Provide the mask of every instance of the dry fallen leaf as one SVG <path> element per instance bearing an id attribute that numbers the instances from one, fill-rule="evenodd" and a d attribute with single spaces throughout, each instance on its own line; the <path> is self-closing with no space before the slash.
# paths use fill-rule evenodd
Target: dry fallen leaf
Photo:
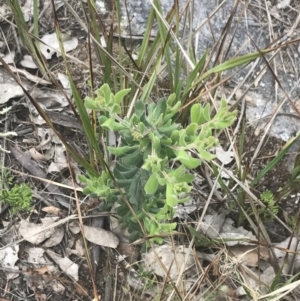
<path id="1" fill-rule="evenodd" d="M 35 268 L 34 267 L 33 272 L 37 272 L 38 274 L 42 275 L 49 272 L 49 270 L 47 266 L 43 266 L 45 267 Z"/>
<path id="2" fill-rule="evenodd" d="M 103 229 L 84 225 L 83 227 L 84 229 L 84 234 L 86 239 L 91 242 L 97 245 L 100 245 L 106 247 L 115 248 L 119 245 L 119 240 L 116 235 L 111 232 L 107 231 Z"/>
<path id="3" fill-rule="evenodd" d="M 45 252 L 43 248 L 33 247 L 26 247 L 24 250 L 25 254 L 26 252 L 27 260 L 28 262 L 35 265 L 42 265 L 47 263 L 47 262 L 44 257 L 44 252 Z"/>
<path id="4" fill-rule="evenodd" d="M 0 266 L 9 268 L 13 270 L 15 270 L 14 269 L 18 271 L 20 269 L 14 264 L 19 260 L 18 255 L 19 249 L 19 245 L 15 245 L 16 246 L 10 246 L 0 250 Z M 9 280 L 15 278 L 19 275 L 18 273 L 6 272 L 5 272 L 8 281 Z"/>
<path id="5" fill-rule="evenodd" d="M 203 221 L 200 225 L 199 230 L 205 234 L 212 238 L 219 237 L 219 234 L 221 230 L 223 224 L 225 220 L 225 216 L 226 216 L 225 212 L 223 212 L 219 214 L 210 215 L 208 214 L 204 216 Z"/>
<path id="6" fill-rule="evenodd" d="M 217 146 L 216 149 L 216 155 L 218 159 L 219 160 L 225 165 L 226 165 L 232 162 L 234 158 L 234 153 L 231 151 L 225 151 L 222 146 Z"/>
<path id="7" fill-rule="evenodd" d="M 50 206 L 42 208 L 42 211 L 46 212 L 50 214 L 53 214 L 58 216 L 63 212 L 58 208 L 53 206 Z"/>
<path id="8" fill-rule="evenodd" d="M 233 226 L 234 222 L 231 218 L 225 218 L 226 214 L 225 212 L 221 212 L 223 213 L 212 215 L 204 215 L 203 221 L 200 225 L 199 230 L 203 233 L 212 238 L 220 238 L 224 240 L 224 244 L 228 246 L 233 246 L 238 244 L 249 245 L 253 245 L 250 243 L 246 240 L 252 240 L 257 241 L 257 239 L 253 233 L 247 230 L 242 227 L 237 228 Z"/>
<path id="9" fill-rule="evenodd" d="M 1 58 L 6 62 L 4 63 L 11 64 L 14 62 L 15 55 L 15 52 L 13 51 L 10 52 L 5 55 L 4 55 L 0 53 Z M 0 63 L 0 67 L 2 64 L 3 63 Z"/>
<path id="10" fill-rule="evenodd" d="M 83 283 L 76 282 L 78 283 L 74 283 L 75 289 L 77 293 L 81 296 L 88 296 L 89 294 L 88 295 L 88 290 Z"/>
<path id="11" fill-rule="evenodd" d="M 267 260 L 268 260 L 269 256 L 269 254 L 266 248 L 261 247 L 258 249 L 257 247 L 249 245 L 245 246 L 246 245 L 236 245 L 229 248 L 229 249 L 233 254 L 236 257 L 242 258 L 242 263 L 248 266 L 253 267 L 257 267 L 260 259 Z"/>
<path id="12" fill-rule="evenodd" d="M 192 252 L 189 252 L 187 247 L 182 246 L 174 247 L 170 245 L 166 244 L 156 247 L 154 250 L 150 249 L 148 253 L 142 254 L 143 262 L 142 264 L 146 272 L 147 271 L 152 271 L 159 276 L 166 277 L 166 271 L 171 279 L 175 279 L 178 275 L 183 266 L 185 271 L 191 268 L 191 266 L 195 265 L 195 260 Z M 161 267 L 160 260 L 162 264 L 164 268 Z"/>
<path id="13" fill-rule="evenodd" d="M 38 68 L 34 61 L 33 60 L 32 56 L 28 55 L 24 55 L 23 59 L 20 61 L 20 65 L 21 65 L 26 68 L 32 69 L 36 69 Z"/>
<path id="14" fill-rule="evenodd" d="M 54 54 L 56 54 L 58 58 L 59 57 L 61 56 L 59 43 L 55 32 L 51 34 L 47 34 L 40 39 L 45 43 L 40 43 L 40 49 L 43 54 L 47 60 L 51 59 Z M 76 48 L 78 44 L 78 39 L 74 37 L 72 38 L 67 36 L 69 35 L 65 34 L 64 34 L 62 38 L 63 38 L 64 50 L 66 52 L 68 52 Z"/>
<path id="15" fill-rule="evenodd" d="M 72 277 L 73 277 L 77 282 L 79 278 L 78 274 L 78 270 L 79 268 L 77 264 L 73 262 L 68 258 L 66 257 L 62 257 L 58 254 L 50 250 L 46 250 L 46 252 L 51 258 L 60 268 L 63 271 L 68 275 Z"/>
<path id="16" fill-rule="evenodd" d="M 63 88 L 66 89 L 70 89 L 70 83 L 68 77 L 66 75 L 59 72 L 58 71 L 57 76 L 58 78 L 61 83 Z"/>
<path id="17" fill-rule="evenodd" d="M 58 245 L 62 240 L 64 236 L 65 230 L 64 232 L 64 227 L 57 227 L 56 226 L 55 231 L 43 245 L 43 247 L 48 248 Z"/>
<path id="18" fill-rule="evenodd" d="M 16 83 L 1 83 L 0 86 L 0 92 L 1 90 L 0 97 L 0 104 L 3 104 L 9 101 L 10 99 L 15 98 L 22 97 L 24 94 L 24 92 L 20 86 Z"/>
<path id="19" fill-rule="evenodd" d="M 78 234 L 80 232 L 80 228 L 78 223 L 77 221 L 73 221 L 69 223 L 69 227 L 68 225 L 70 231 L 74 234 Z"/>
<path id="20" fill-rule="evenodd" d="M 34 160 L 39 161 L 47 161 L 47 159 L 44 154 L 42 154 L 39 152 L 34 148 L 30 148 L 28 151 L 30 155 Z"/>
<path id="21" fill-rule="evenodd" d="M 46 240 L 47 239 L 52 235 L 53 235 L 55 231 L 55 227 L 48 227 L 51 226 L 54 222 L 54 220 L 49 218 L 45 218 L 43 219 L 42 220 L 43 224 L 36 224 L 28 222 L 25 220 L 21 220 L 19 230 L 19 232 L 23 238 L 33 244 L 39 244 Z"/>

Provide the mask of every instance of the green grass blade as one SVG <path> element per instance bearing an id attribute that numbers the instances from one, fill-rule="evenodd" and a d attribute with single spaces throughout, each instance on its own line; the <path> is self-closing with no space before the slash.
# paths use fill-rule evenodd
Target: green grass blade
<path id="1" fill-rule="evenodd" d="M 260 181 L 268 172 L 274 168 L 277 164 L 284 156 L 294 144 L 296 142 L 300 135 L 300 132 L 298 132 L 296 136 L 290 139 L 283 149 L 280 152 L 260 173 L 256 176 L 250 184 L 252 187 Z"/>
<path id="2" fill-rule="evenodd" d="M 25 21 L 23 13 L 20 7 L 19 1 L 17 0 L 8 0 L 6 1 L 11 10 L 13 14 L 18 31 L 21 40 L 23 45 L 28 51 L 31 55 L 34 61 L 43 75 L 48 81 L 48 75 L 47 77 L 48 69 L 47 64 L 43 57 L 42 53 L 40 52 L 32 38 L 29 32 L 28 26 L 26 22 Z"/>
<path id="3" fill-rule="evenodd" d="M 192 85 L 194 81 L 195 80 L 197 75 L 203 67 L 205 63 L 208 52 L 209 51 L 206 51 L 201 58 L 193 70 L 189 75 L 187 79 L 186 86 L 184 90 L 183 94 L 187 96 L 187 95 L 191 90 Z"/>
<path id="4" fill-rule="evenodd" d="M 148 98 L 149 98 L 156 80 L 157 76 L 157 69 L 160 64 L 161 60 L 160 58 L 157 58 L 156 65 L 157 63 L 157 68 L 155 68 L 149 80 L 146 85 L 145 84 L 144 90 L 140 99 L 144 102 L 147 103 Z"/>
<path id="5" fill-rule="evenodd" d="M 210 75 L 213 74 L 218 73 L 232 69 L 243 65 L 249 63 L 265 54 L 266 54 L 274 50 L 275 49 L 264 49 L 266 50 L 261 50 L 261 52 L 256 52 L 248 54 L 235 58 L 233 58 L 218 65 L 210 69 L 203 74 L 197 81 L 194 85 L 198 84 L 199 83 Z"/>

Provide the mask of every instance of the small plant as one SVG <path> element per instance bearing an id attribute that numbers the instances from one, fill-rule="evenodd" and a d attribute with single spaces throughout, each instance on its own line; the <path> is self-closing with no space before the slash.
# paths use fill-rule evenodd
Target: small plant
<path id="1" fill-rule="evenodd" d="M 262 201 L 265 203 L 266 203 L 267 207 L 271 210 L 274 215 L 277 215 L 279 211 L 279 209 L 277 205 L 276 204 L 274 196 L 272 192 L 268 190 L 265 190 L 260 196 Z M 270 216 L 267 211 L 264 210 L 264 218 L 266 218 L 269 216 Z"/>
<path id="2" fill-rule="evenodd" d="M 107 172 L 103 172 L 99 178 L 91 175 L 87 177 L 81 176 L 80 179 L 87 184 L 84 193 L 91 193 L 104 198 L 110 206 L 117 202 L 119 206 L 115 209 L 120 218 L 119 222 L 121 227 L 127 227 L 131 235 L 131 241 L 141 237 L 142 233 L 139 221 L 143 227 L 145 232 L 157 243 L 163 243 L 162 234 L 171 234 L 177 225 L 172 219 L 174 215 L 174 207 L 189 200 L 188 194 L 192 188 L 191 183 L 195 177 L 188 173 L 187 169 L 194 169 L 201 165 L 203 160 L 209 161 L 216 157 L 208 151 L 218 144 L 218 140 L 213 134 L 213 130 L 223 129 L 231 125 L 236 117 L 236 111 L 229 112 L 226 102 L 222 99 L 219 110 L 212 119 L 210 115 L 210 104 L 203 107 L 199 104 L 195 104 L 191 107 L 190 116 L 190 122 L 184 129 L 181 124 L 175 122 L 181 103 L 177 102 L 174 94 L 170 95 L 168 99 L 160 99 L 157 104 L 152 103 L 147 105 L 141 101 L 136 102 L 134 112 L 130 118 L 122 118 L 120 104 L 124 96 L 129 93 L 129 89 L 123 90 L 114 95 L 106 83 L 97 92 L 97 96 L 94 100 L 88 97 L 85 101 L 85 107 L 103 113 L 99 118 L 99 124 L 102 129 L 118 132 L 121 137 L 121 145 L 116 147 L 107 147 L 108 151 L 117 157 L 117 162 L 112 172 L 117 184 L 122 190 L 134 212 L 132 212 L 115 186 L 113 180 Z"/>
<path id="3" fill-rule="evenodd" d="M 22 184 L 18 185 L 16 184 L 10 189 L 6 189 L 0 190 L 0 202 L 6 203 L 10 205 L 10 210 L 13 215 L 20 211 L 30 209 L 31 206 L 32 192 L 31 188 L 26 184 Z"/>

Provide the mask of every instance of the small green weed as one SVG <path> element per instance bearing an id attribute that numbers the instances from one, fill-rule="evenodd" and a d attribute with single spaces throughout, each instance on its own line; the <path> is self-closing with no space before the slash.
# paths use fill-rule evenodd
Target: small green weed
<path id="1" fill-rule="evenodd" d="M 29 210 L 31 206 L 32 191 L 29 185 L 23 183 L 21 184 L 14 184 L 13 181 L 14 177 L 11 175 L 10 171 L 2 167 L 1 170 L 1 182 L 5 183 L 4 188 L 0 190 L 0 202 L 7 203 L 10 207 L 11 212 L 13 215 L 23 210 Z M 12 188 L 8 188 L 9 185 Z"/>
<path id="2" fill-rule="evenodd" d="M 277 215 L 279 211 L 279 209 L 277 205 L 276 204 L 274 196 L 272 192 L 268 190 L 265 190 L 264 192 L 260 194 L 261 199 L 265 204 L 266 202 L 267 207 L 271 210 L 274 215 Z M 265 219 L 268 217 L 270 217 L 270 214 L 268 214 L 268 211 L 264 210 L 263 214 Z"/>
<path id="3" fill-rule="evenodd" d="M 10 205 L 10 209 L 12 214 L 15 214 L 23 210 L 29 210 L 31 206 L 32 192 L 31 188 L 26 184 L 22 184 L 18 185 L 14 185 L 11 189 L 4 189 L 0 191 L 0 202 L 2 202 L 6 203 Z"/>

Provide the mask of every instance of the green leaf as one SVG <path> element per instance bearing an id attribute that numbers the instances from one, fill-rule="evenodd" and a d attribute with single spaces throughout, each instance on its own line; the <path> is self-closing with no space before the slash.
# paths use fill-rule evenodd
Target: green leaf
<path id="1" fill-rule="evenodd" d="M 170 109 L 168 109 L 166 114 L 164 118 L 164 119 L 166 122 L 170 120 L 170 119 L 174 117 L 174 119 L 176 119 L 175 117 L 179 115 L 179 109 L 181 106 L 181 102 L 179 101 Z"/>
<path id="2" fill-rule="evenodd" d="M 180 177 L 185 174 L 186 170 L 184 166 L 182 165 L 180 166 L 176 169 L 172 169 L 169 173 L 169 175 L 176 178 L 176 180 L 179 176 Z"/>
<path id="3" fill-rule="evenodd" d="M 114 170 L 116 169 L 117 170 L 121 172 L 125 172 L 127 171 L 129 166 L 121 163 L 119 159 L 116 163 Z"/>
<path id="4" fill-rule="evenodd" d="M 168 106 L 172 106 L 175 99 L 176 99 L 176 95 L 177 94 L 174 93 L 170 94 L 167 100 L 167 104 Z"/>
<path id="5" fill-rule="evenodd" d="M 123 99 L 131 90 L 130 88 L 128 89 L 124 89 L 115 94 L 114 98 L 116 103 L 116 104 L 120 104 Z"/>
<path id="6" fill-rule="evenodd" d="M 175 153 L 178 155 L 176 156 L 175 160 L 179 160 L 182 164 L 188 168 L 192 169 L 196 168 L 201 165 L 201 160 L 197 158 L 194 158 L 188 155 L 185 150 L 181 150 Z"/>
<path id="7" fill-rule="evenodd" d="M 207 161 L 210 161 L 216 157 L 217 156 L 208 152 L 203 149 L 199 148 L 198 151 L 202 158 Z"/>
<path id="8" fill-rule="evenodd" d="M 209 129 L 209 127 L 207 125 L 203 125 L 201 129 L 200 133 L 198 137 L 198 139 L 200 142 L 205 139 L 211 136 L 211 129 Z"/>
<path id="9" fill-rule="evenodd" d="M 213 126 L 214 129 L 224 129 L 230 126 L 232 124 L 231 120 L 230 122 L 227 122 L 217 121 L 212 124 L 210 125 Z"/>
<path id="10" fill-rule="evenodd" d="M 147 102 L 149 98 L 152 91 L 154 85 L 156 81 L 157 75 L 158 74 L 154 71 L 144 87 L 143 92 L 140 98 L 142 102 Z M 157 66 L 160 65 L 161 58 L 157 58 L 156 62 Z"/>
<path id="11" fill-rule="evenodd" d="M 180 131 L 178 130 L 174 130 L 171 135 L 171 138 L 174 143 L 178 142 L 179 140 L 180 135 Z"/>
<path id="12" fill-rule="evenodd" d="M 187 145 L 186 140 L 186 131 L 185 129 L 181 129 L 179 132 L 179 145 L 183 147 L 185 147 Z"/>
<path id="13" fill-rule="evenodd" d="M 124 129 L 124 127 L 120 126 L 121 125 L 117 123 L 111 118 L 108 119 L 104 122 L 103 122 L 101 126 L 105 129 L 112 131 L 116 130 L 117 129 Z"/>
<path id="14" fill-rule="evenodd" d="M 200 119 L 201 105 L 197 103 L 198 104 L 194 104 L 191 108 L 190 113 L 191 122 L 194 123 L 199 124 L 197 125 L 201 124 L 199 122 Z"/>
<path id="15" fill-rule="evenodd" d="M 106 117 L 108 116 L 103 115 L 99 116 L 98 121 L 100 125 L 101 127 L 102 125 L 102 124 L 110 118 Z"/>
<path id="16" fill-rule="evenodd" d="M 158 187 L 158 181 L 155 174 L 152 174 L 148 180 L 144 188 L 146 193 L 149 194 L 153 194 L 157 191 Z"/>
<path id="17" fill-rule="evenodd" d="M 143 201 L 141 200 L 140 189 L 140 180 L 138 176 L 137 176 L 133 178 L 128 190 L 129 196 L 130 194 L 129 202 L 132 204 L 138 204 L 136 203 Z"/>
<path id="18" fill-rule="evenodd" d="M 140 118 L 144 113 L 145 115 L 146 110 L 144 102 L 143 102 L 139 100 L 139 101 L 136 102 L 135 107 L 135 114 Z"/>
<path id="19" fill-rule="evenodd" d="M 80 174 L 77 176 L 79 181 L 85 183 L 87 183 L 88 179 L 88 178 L 83 175 Z"/>
<path id="20" fill-rule="evenodd" d="M 153 115 L 151 117 L 156 121 L 158 121 L 161 117 L 162 114 L 164 116 L 166 112 L 167 106 L 166 100 L 164 99 L 160 99 L 157 104 L 153 112 Z"/>
<path id="21" fill-rule="evenodd" d="M 106 116 L 103 115 L 99 117 L 99 123 L 103 128 L 107 127 L 106 128 L 112 131 L 114 131 L 118 132 L 122 130 L 126 129 L 125 125 L 121 123 L 115 121 L 111 118 L 108 119 Z M 108 122 L 107 124 L 104 123 L 108 120 L 113 120 Z"/>
<path id="22" fill-rule="evenodd" d="M 207 103 L 202 112 L 203 113 L 203 117 L 204 117 L 206 121 L 210 121 L 211 120 L 210 113 L 210 105 L 211 104 Z"/>
<path id="23" fill-rule="evenodd" d="M 189 135 L 193 136 L 197 134 L 198 126 L 198 124 L 196 123 L 192 123 L 188 125 L 186 129 L 187 136 L 188 135 Z"/>
<path id="24" fill-rule="evenodd" d="M 144 139 L 140 140 L 140 150 L 141 152 L 145 152 L 145 151 L 149 145 L 151 141 L 148 137 L 146 138 L 142 138 Z"/>
<path id="25" fill-rule="evenodd" d="M 132 183 L 132 179 L 116 179 L 116 182 L 119 187 L 122 188 L 130 187 L 131 183 Z"/>
<path id="26" fill-rule="evenodd" d="M 157 129 L 159 133 L 164 134 L 167 136 L 171 136 L 173 132 L 173 131 L 177 130 L 180 126 L 181 125 L 174 123 L 169 124 L 171 125 L 165 125 L 161 127 L 160 127 Z"/>
<path id="27" fill-rule="evenodd" d="M 167 181 L 164 177 L 157 177 L 158 182 L 160 186 L 165 186 Z"/>
<path id="28" fill-rule="evenodd" d="M 195 177 L 194 175 L 189 174 L 185 174 L 181 176 L 176 178 L 177 182 L 179 183 L 183 182 L 190 183 L 193 181 L 194 181 Z"/>
<path id="29" fill-rule="evenodd" d="M 114 104 L 111 109 L 111 112 L 115 114 L 120 114 L 121 113 L 121 109 L 119 104 Z"/>
<path id="30" fill-rule="evenodd" d="M 129 152 L 130 151 L 138 149 L 138 146 L 131 146 L 115 147 L 111 147 L 109 146 L 107 147 L 110 153 L 116 156 L 120 156 L 125 154 Z"/>
<path id="31" fill-rule="evenodd" d="M 145 131 L 145 124 L 141 122 L 139 122 L 138 125 L 138 129 L 141 134 L 144 135 Z"/>
<path id="32" fill-rule="evenodd" d="M 130 145 L 135 144 L 134 138 L 131 133 L 130 130 L 127 129 L 119 131 L 120 136 L 126 141 L 122 141 L 122 144 L 125 144 Z"/>
<path id="33" fill-rule="evenodd" d="M 93 110 L 99 110 L 101 109 L 99 105 L 96 105 L 95 101 L 91 98 L 90 97 L 86 97 L 85 100 L 85 104 L 86 108 Z"/>
<path id="34" fill-rule="evenodd" d="M 161 230 L 161 232 L 165 233 L 169 233 L 168 234 L 172 232 L 172 231 L 176 229 L 177 225 L 177 223 L 163 223 L 159 225 L 159 226 Z"/>
<path id="35" fill-rule="evenodd" d="M 110 88 L 108 84 L 105 84 L 101 86 L 100 89 L 97 90 L 97 98 L 101 99 L 102 98 L 104 97 L 106 104 L 112 104 L 110 105 L 114 104 L 112 102 L 112 98 L 111 100 L 112 93 Z"/>
<path id="36" fill-rule="evenodd" d="M 128 154 L 122 158 L 122 162 L 127 165 L 131 165 L 138 166 L 142 163 L 143 157 L 141 154 L 140 149 L 138 148 L 132 153 Z"/>
<path id="37" fill-rule="evenodd" d="M 137 174 L 139 169 L 135 167 L 129 166 L 128 165 L 127 171 L 121 172 L 115 168 L 114 170 L 114 174 L 117 180 L 118 179 L 131 179 Z"/>
<path id="38" fill-rule="evenodd" d="M 178 205 L 179 201 L 176 195 L 174 194 L 171 194 L 167 195 L 166 201 L 167 205 L 173 208 L 174 207 Z"/>

